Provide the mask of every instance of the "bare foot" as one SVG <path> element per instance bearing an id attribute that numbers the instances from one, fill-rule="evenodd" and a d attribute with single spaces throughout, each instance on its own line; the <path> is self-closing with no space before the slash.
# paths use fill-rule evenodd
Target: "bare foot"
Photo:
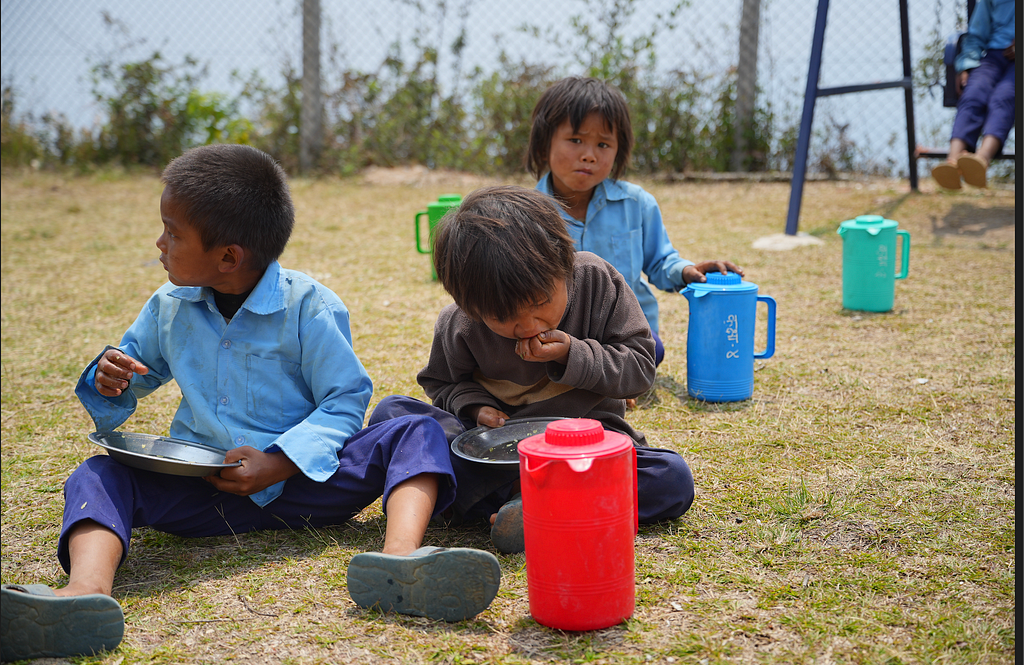
<path id="1" fill-rule="evenodd" d="M 60 597 L 91 595 L 95 594 L 110 595 L 112 594 L 97 584 L 91 584 L 86 581 L 69 583 L 66 587 L 54 589 L 54 594 Z"/>
<path id="2" fill-rule="evenodd" d="M 637 405 L 637 400 L 634 398 L 627 398 L 625 401 L 627 410 L 632 410 L 636 409 Z"/>

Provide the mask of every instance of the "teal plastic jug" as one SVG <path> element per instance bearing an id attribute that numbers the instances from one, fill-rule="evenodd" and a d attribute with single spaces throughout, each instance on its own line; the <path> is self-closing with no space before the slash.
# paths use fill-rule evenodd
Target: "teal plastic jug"
<path id="1" fill-rule="evenodd" d="M 448 211 L 460 205 L 461 201 L 461 196 L 457 194 L 446 194 L 440 196 L 438 200 L 427 205 L 427 209 L 416 213 L 414 219 L 416 246 L 419 253 L 428 254 L 432 253 L 432 239 L 437 225 Z M 431 260 L 431 271 L 432 279 L 437 280 L 436 271 Z M 422 222 L 425 217 L 426 225 Z"/>
<path id="2" fill-rule="evenodd" d="M 843 307 L 849 310 L 877 312 L 886 312 L 893 309 L 895 280 L 907 278 L 909 266 L 910 246 L 910 233 L 899 229 L 897 222 L 875 215 L 864 215 L 842 222 L 837 232 L 843 239 L 842 283 L 843 293 Z M 896 272 L 896 240 L 899 235 L 903 238 L 899 273 Z"/>
<path id="3" fill-rule="evenodd" d="M 618 624 L 633 614 L 635 603 L 635 563 L 634 542 L 638 529 L 636 451 L 631 439 L 623 434 L 605 430 L 599 421 L 591 419 L 561 419 L 548 424 L 544 433 L 527 438 L 518 443 L 527 578 L 530 613 L 538 623 L 557 629 L 578 631 L 600 629 Z"/>
<path id="4" fill-rule="evenodd" d="M 691 283 L 680 292 L 689 302 L 689 318 L 687 348 L 687 390 L 690 397 L 709 402 L 729 402 L 749 399 L 753 392 L 754 358 L 767 359 L 774 354 L 775 336 L 776 302 L 771 296 L 758 296 L 758 285 L 743 280 L 737 273 L 706 273 L 706 283 Z M 763 302 L 768 306 L 767 345 L 764 351 L 754 353 L 754 336 L 757 302 Z"/>

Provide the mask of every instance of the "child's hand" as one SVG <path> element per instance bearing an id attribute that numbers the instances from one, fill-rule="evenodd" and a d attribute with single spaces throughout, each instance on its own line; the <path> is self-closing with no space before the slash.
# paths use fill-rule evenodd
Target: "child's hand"
<path id="1" fill-rule="evenodd" d="M 558 330 L 548 330 L 530 338 L 518 340 L 515 347 L 515 352 L 523 360 L 530 362 L 557 362 L 563 364 L 567 362 L 571 337 L 562 331 Z"/>
<path id="2" fill-rule="evenodd" d="M 226 452 L 224 463 L 242 462 L 241 466 L 222 469 L 219 475 L 212 475 L 204 478 L 219 490 L 242 496 L 248 496 L 289 478 L 299 472 L 298 468 L 283 452 L 265 453 L 249 446 L 241 446 Z"/>
<path id="3" fill-rule="evenodd" d="M 140 362 L 126 355 L 118 349 L 108 349 L 99 359 L 95 376 L 95 386 L 98 393 L 107 397 L 118 397 L 128 388 L 130 379 L 136 374 L 143 375 L 148 374 L 148 368 Z"/>
<path id="4" fill-rule="evenodd" d="M 707 282 L 705 275 L 709 272 L 719 272 L 723 274 L 730 272 L 734 272 L 742 277 L 745 273 L 742 269 L 731 262 L 727 261 L 705 261 L 692 266 L 688 266 L 684 269 L 682 274 L 684 281 L 684 285 L 696 282 L 701 283 Z"/>
<path id="5" fill-rule="evenodd" d="M 485 426 L 494 428 L 503 426 L 509 418 L 508 415 L 493 407 L 487 406 L 480 406 L 474 419 L 478 426 Z"/>
<path id="6" fill-rule="evenodd" d="M 955 79 L 955 84 L 957 96 L 961 95 L 967 84 L 970 74 L 970 70 L 966 70 L 959 73 Z"/>

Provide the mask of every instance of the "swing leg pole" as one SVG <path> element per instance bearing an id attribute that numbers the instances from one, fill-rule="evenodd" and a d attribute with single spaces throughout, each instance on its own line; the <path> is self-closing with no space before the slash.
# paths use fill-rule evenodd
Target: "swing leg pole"
<path id="1" fill-rule="evenodd" d="M 809 149 L 809 143 L 813 120 L 815 103 L 818 95 L 818 90 L 824 34 L 826 25 L 829 0 L 818 0 L 818 2 L 803 109 L 791 184 L 791 192 L 785 232 L 788 235 L 796 235 L 806 172 L 806 165 Z"/>

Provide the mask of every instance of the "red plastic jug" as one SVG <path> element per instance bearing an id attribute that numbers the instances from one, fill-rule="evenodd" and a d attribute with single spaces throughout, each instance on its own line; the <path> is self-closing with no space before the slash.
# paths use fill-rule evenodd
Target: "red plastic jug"
<path id="1" fill-rule="evenodd" d="M 524 439 L 518 444 L 523 510 L 523 521 L 530 613 L 538 623 L 557 629 L 578 631 L 605 628 L 617 624 L 631 616 L 635 606 L 635 574 L 634 539 L 638 529 L 636 455 L 632 440 L 623 434 L 604 430 L 600 422 L 592 419 L 562 419 L 548 424 L 544 433 Z"/>

